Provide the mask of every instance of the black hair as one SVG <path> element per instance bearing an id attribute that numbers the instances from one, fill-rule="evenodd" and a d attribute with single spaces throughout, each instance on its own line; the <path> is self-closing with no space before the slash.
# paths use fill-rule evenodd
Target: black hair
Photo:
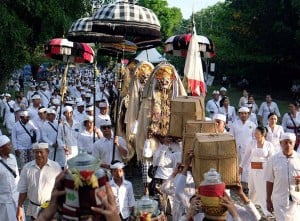
<path id="1" fill-rule="evenodd" d="M 274 115 L 278 117 L 275 112 L 271 112 L 270 114 L 269 112 L 268 119 L 272 116 Z"/>
<path id="2" fill-rule="evenodd" d="M 229 98 L 228 96 L 224 96 L 220 101 L 220 107 L 223 107 L 224 103 L 226 99 L 230 99 Z"/>
<path id="3" fill-rule="evenodd" d="M 265 136 L 266 136 L 267 132 L 268 134 L 268 129 L 266 127 L 259 125 L 261 126 L 257 126 L 256 129 L 261 132 L 262 135 Z"/>

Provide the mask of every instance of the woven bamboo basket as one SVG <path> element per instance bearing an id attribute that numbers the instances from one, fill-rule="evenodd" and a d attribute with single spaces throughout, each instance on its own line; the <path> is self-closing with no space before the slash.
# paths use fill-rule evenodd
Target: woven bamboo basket
<path id="1" fill-rule="evenodd" d="M 186 123 L 183 138 L 183 152 L 182 156 L 183 162 L 186 154 L 186 151 L 193 148 L 193 145 L 196 133 L 217 133 L 216 126 L 215 122 L 211 121 L 202 121 L 188 120 Z"/>
<path id="2" fill-rule="evenodd" d="M 188 120 L 204 120 L 205 118 L 204 98 L 202 97 L 191 97 L 187 96 L 185 97 L 177 97 L 172 100 L 171 101 L 170 107 L 171 113 L 170 118 L 169 135 L 177 137 L 183 137 L 185 125 Z"/>
<path id="3" fill-rule="evenodd" d="M 223 182 L 225 182 L 226 186 L 235 186 L 239 178 L 238 173 L 238 156 L 237 151 L 236 142 L 232 135 L 228 134 L 220 134 L 196 133 L 193 145 L 194 157 L 192 164 L 192 172 L 196 185 L 198 187 L 203 179 L 204 179 L 203 174 L 211 168 L 215 168 L 221 174 L 221 178 Z"/>

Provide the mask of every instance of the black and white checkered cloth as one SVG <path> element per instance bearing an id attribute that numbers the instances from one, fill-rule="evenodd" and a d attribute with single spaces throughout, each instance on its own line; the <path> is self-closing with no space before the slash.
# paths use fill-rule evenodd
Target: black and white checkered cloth
<path id="1" fill-rule="evenodd" d="M 145 160 L 145 158 L 142 162 L 142 180 L 144 184 L 146 183 L 150 183 L 152 179 L 148 176 L 148 171 L 150 166 L 153 164 L 151 160 Z"/>
<path id="2" fill-rule="evenodd" d="M 160 37 L 160 23 L 157 17 L 153 11 L 147 8 L 125 2 L 118 2 L 113 4 L 109 4 L 99 8 L 93 16 L 93 21 L 95 26 L 99 29 L 103 30 L 104 26 L 110 32 L 120 33 L 119 32 L 121 28 L 125 35 L 126 34 L 132 35 L 137 34 L 146 36 L 150 35 Z"/>
<path id="3" fill-rule="evenodd" d="M 91 17 L 84 17 L 86 18 L 81 18 L 74 22 L 68 32 L 68 39 L 72 41 L 83 42 L 89 43 L 104 42 L 120 42 L 124 40 L 124 37 L 120 35 L 116 35 L 112 36 L 111 35 L 99 32 L 95 32 L 93 29 L 93 22 Z"/>

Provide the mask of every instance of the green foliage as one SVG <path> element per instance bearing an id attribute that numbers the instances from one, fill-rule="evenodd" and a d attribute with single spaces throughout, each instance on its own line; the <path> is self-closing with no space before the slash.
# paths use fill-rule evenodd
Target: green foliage
<path id="1" fill-rule="evenodd" d="M 72 23 L 77 19 L 85 14 L 88 9 L 89 4 L 89 0 L 78 1 L 76 0 L 51 0 L 47 1 L 41 0 L 30 1 L 18 0 L 13 1 L 7 0 L 3 0 L 0 6 L 0 13 L 2 17 L 0 24 L 1 31 L 0 36 L 0 67 L 2 71 L 1 77 L 6 76 L 8 77 L 13 70 L 27 63 L 38 63 L 37 57 L 40 57 L 41 52 L 43 52 L 43 46 L 46 41 L 56 37 L 63 37 Z"/>

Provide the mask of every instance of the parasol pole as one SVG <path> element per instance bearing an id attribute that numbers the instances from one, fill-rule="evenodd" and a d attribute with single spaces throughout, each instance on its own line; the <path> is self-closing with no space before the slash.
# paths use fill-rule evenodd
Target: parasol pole
<path id="1" fill-rule="evenodd" d="M 118 92 L 117 98 L 116 111 L 115 115 L 116 117 L 114 131 L 114 136 L 118 135 L 117 134 L 118 128 L 119 125 L 117 124 L 119 123 L 118 121 L 120 113 L 119 114 L 120 99 L 120 95 L 122 87 L 123 80 L 122 69 L 122 64 L 123 66 L 121 59 L 123 57 L 119 56 L 118 55 L 117 62 L 120 63 L 120 67 L 118 69 L 118 82 L 117 86 Z M 115 158 L 115 153 L 116 145 L 114 141 L 113 146 L 112 162 L 113 162 Z"/>
<path id="2" fill-rule="evenodd" d="M 98 48 L 98 43 L 96 43 L 95 46 L 95 56 L 96 54 L 94 61 L 94 66 L 93 83 L 93 110 L 94 108 L 93 115 L 93 122 L 95 128 L 96 125 L 96 81 L 97 77 L 99 74 L 99 72 L 97 68 L 97 56 L 98 50 L 99 46 Z M 94 144 L 96 140 L 96 134 L 95 129 L 93 129 L 93 140 Z"/>
<path id="3" fill-rule="evenodd" d="M 62 111 L 62 107 L 64 99 L 64 95 L 65 95 L 67 89 L 66 82 L 67 75 L 68 71 L 69 61 L 69 56 L 67 56 L 67 62 L 63 75 L 61 88 L 60 92 L 61 96 L 60 107 L 58 123 L 60 123 L 61 119 Z M 54 153 L 53 160 L 54 162 L 56 158 L 57 146 L 54 150 Z M 57 133 L 56 137 L 56 141 L 57 141 L 58 133 Z"/>

